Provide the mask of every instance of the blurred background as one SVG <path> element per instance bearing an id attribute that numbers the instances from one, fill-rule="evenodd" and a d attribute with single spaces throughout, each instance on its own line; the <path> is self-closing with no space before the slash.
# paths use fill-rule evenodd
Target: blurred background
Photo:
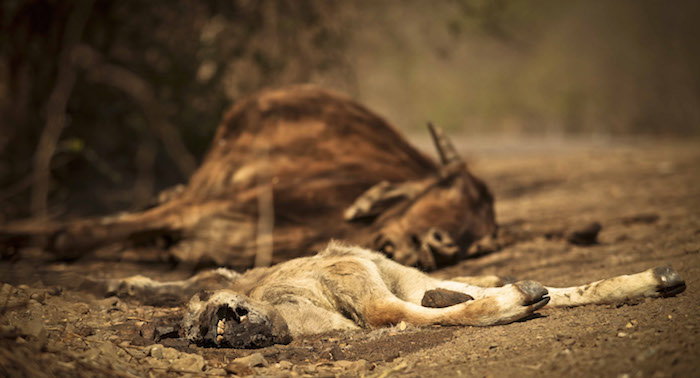
<path id="1" fill-rule="evenodd" d="M 696 138 L 700 133 L 700 1 L 621 0 L 617 1 L 537 0 L 329 1 L 313 0 L 275 1 L 174 0 L 118 1 L 3 0 L 0 7 L 0 222 L 25 217 L 86 215 L 142 207 L 160 189 L 185 181 L 205 153 L 223 112 L 241 96 L 265 87 L 308 82 L 348 93 L 410 135 L 424 134 L 425 121 L 431 120 L 461 138 L 553 137 Z"/>

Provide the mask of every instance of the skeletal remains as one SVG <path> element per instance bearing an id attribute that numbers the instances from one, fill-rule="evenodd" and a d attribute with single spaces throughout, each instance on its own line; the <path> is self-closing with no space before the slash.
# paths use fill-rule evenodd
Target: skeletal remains
<path id="1" fill-rule="evenodd" d="M 311 87 L 304 86 L 265 92 L 242 100 L 227 114 L 203 163 L 186 186 L 164 193 L 160 202 L 148 210 L 111 217 L 45 225 L 40 228 L 6 228 L 0 232 L 2 244 L 19 246 L 36 236 L 42 236 L 46 247 L 63 257 L 72 257 L 105 244 L 156 238 L 180 260 L 193 261 L 209 258 L 220 265 L 250 268 L 261 250 L 269 249 L 274 266 L 256 268 L 241 274 L 225 268 L 202 272 L 184 281 L 160 283 L 141 276 L 108 281 L 108 292 L 155 302 L 164 297 L 191 297 L 182 325 L 186 338 L 203 346 L 249 348 L 289 342 L 293 336 L 337 330 L 382 326 L 399 323 L 485 326 L 508 323 L 526 317 L 543 306 L 569 306 L 622 301 L 634 298 L 673 296 L 685 290 L 685 282 L 668 266 L 570 288 L 549 288 L 531 280 L 507 284 L 497 277 L 457 278 L 447 281 L 432 278 L 410 266 L 431 269 L 461 260 L 470 246 L 496 232 L 492 198 L 485 184 L 473 177 L 439 129 L 430 128 L 441 159 L 438 165 L 408 144 L 390 125 L 363 107 L 345 97 Z M 308 258 L 333 238 L 351 243 L 330 242 L 320 253 Z"/>

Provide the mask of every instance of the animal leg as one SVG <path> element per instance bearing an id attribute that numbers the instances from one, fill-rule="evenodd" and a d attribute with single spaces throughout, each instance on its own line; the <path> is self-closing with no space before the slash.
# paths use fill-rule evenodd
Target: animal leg
<path id="1" fill-rule="evenodd" d="M 512 285 L 508 285 L 499 295 L 461 303 L 443 308 L 428 308 L 409 302 L 403 301 L 396 297 L 374 298 L 366 305 L 366 317 L 369 324 L 375 326 L 393 324 L 403 321 L 417 325 L 428 325 L 432 324 L 485 326 L 510 323 L 527 316 L 548 303 L 549 297 L 545 288 L 536 282 L 526 281 Z"/>
<path id="2" fill-rule="evenodd" d="M 514 283 L 510 280 L 494 276 L 464 277 L 458 277 L 452 280 L 442 280 L 431 277 L 416 269 L 399 264 L 392 260 L 383 258 L 373 260 L 379 269 L 386 284 L 397 297 L 415 304 L 422 304 L 426 294 L 440 289 L 464 294 L 474 299 L 480 299 L 492 296 L 505 295 L 509 290 L 507 283 Z M 456 300 L 452 304 L 462 303 Z"/>
<path id="3" fill-rule="evenodd" d="M 594 282 L 586 285 L 566 288 L 547 288 L 551 297 L 550 306 L 569 307 L 591 304 L 618 302 L 636 298 L 649 297 L 666 297 L 678 294 L 685 290 L 686 285 L 677 272 L 670 267 L 658 267 L 636 274 L 619 276 Z"/>
<path id="4" fill-rule="evenodd" d="M 509 277 L 502 277 L 494 275 L 483 275 L 479 276 L 464 276 L 451 278 L 450 281 L 457 282 L 474 286 L 485 287 L 500 287 L 510 283 L 514 283 L 516 281 Z"/>
<path id="5" fill-rule="evenodd" d="M 360 260 L 337 261 L 327 267 L 322 278 L 322 282 L 326 289 L 334 295 L 334 301 L 338 312 L 346 314 L 360 324 L 371 326 L 380 326 L 404 321 L 417 325 L 441 324 L 446 325 L 469 325 L 482 326 L 507 323 L 523 318 L 546 304 L 549 300 L 546 289 L 540 284 L 530 281 L 525 281 L 495 289 L 493 296 L 485 297 L 444 308 L 432 308 L 424 307 L 414 302 L 402 299 L 388 288 L 391 287 L 410 297 L 417 297 L 411 291 L 417 289 L 421 296 L 428 289 L 450 282 L 433 279 L 412 268 L 408 268 L 382 258 L 371 263 Z M 397 276 L 391 267 L 399 267 L 403 273 L 408 273 L 410 277 Z M 453 283 L 464 288 L 471 288 L 466 284 Z M 382 261 L 389 262 L 388 266 L 379 266 Z"/>
<path id="6" fill-rule="evenodd" d="M 203 290 L 213 290 L 220 289 L 231 286 L 237 279 L 241 275 L 234 271 L 223 268 L 201 272 L 185 280 L 161 282 L 153 280 L 147 277 L 140 275 L 133 276 L 121 279 L 113 279 L 107 280 L 106 284 L 107 290 L 106 295 L 115 295 L 124 298 L 133 298 L 145 303 L 149 303 L 153 304 L 178 302 L 183 303 L 190 299 L 196 293 Z"/>

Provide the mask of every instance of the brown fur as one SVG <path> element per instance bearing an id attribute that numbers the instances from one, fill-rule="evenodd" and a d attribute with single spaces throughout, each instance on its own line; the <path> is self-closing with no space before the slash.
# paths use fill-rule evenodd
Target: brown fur
<path id="1" fill-rule="evenodd" d="M 176 258 L 186 261 L 212 260 L 219 265 L 243 268 L 252 266 L 260 248 L 258 219 L 267 215 L 260 212 L 262 193 L 269 189 L 272 199 L 272 264 L 317 251 L 332 237 L 376 249 L 392 244 L 384 252 L 407 265 L 421 265 L 427 269 L 455 262 L 464 257 L 470 245 L 484 236 L 493 234 L 496 228 L 492 197 L 484 184 L 470 174 L 463 163 L 439 164 L 411 146 L 390 124 L 361 105 L 342 95 L 309 86 L 293 86 L 285 89 L 266 91 L 241 99 L 223 118 L 212 144 L 201 165 L 186 185 L 161 196 L 162 202 L 150 209 L 116 216 L 49 225 L 35 229 L 35 233 L 47 235 L 47 247 L 64 257 L 72 257 L 106 244 L 119 243 L 128 245 L 131 240 L 152 239 L 165 247 Z M 344 214 L 364 192 L 381 182 L 400 188 L 406 186 L 414 188 L 388 203 L 384 211 L 344 218 Z M 441 250 L 440 245 L 429 248 L 422 241 L 432 228 L 439 229 L 457 245 L 444 256 L 431 256 Z M 18 243 L 18 236 L 33 234 L 31 230 L 19 228 L 0 230 L 0 241 Z"/>

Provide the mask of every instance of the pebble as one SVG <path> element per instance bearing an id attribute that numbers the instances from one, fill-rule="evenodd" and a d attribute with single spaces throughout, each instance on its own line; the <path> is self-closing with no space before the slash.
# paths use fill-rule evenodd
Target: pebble
<path id="1" fill-rule="evenodd" d="M 180 356 L 180 352 L 173 348 L 167 347 L 163 349 L 162 354 L 164 358 L 169 360 L 178 358 Z"/>
<path id="2" fill-rule="evenodd" d="M 258 352 L 245 357 L 238 358 L 232 361 L 232 363 L 236 363 L 241 364 L 248 367 L 252 367 L 261 366 L 268 367 L 269 363 L 266 360 L 261 353 Z"/>
<path id="3" fill-rule="evenodd" d="M 83 303 L 76 303 L 76 304 L 72 306 L 72 310 L 76 312 L 78 314 L 87 314 L 89 311 L 89 307 L 87 304 Z"/>
<path id="4" fill-rule="evenodd" d="M 616 335 L 619 337 L 627 337 L 628 335 L 628 334 L 624 332 L 620 332 Z"/>
<path id="5" fill-rule="evenodd" d="M 370 366 L 369 362 L 363 359 L 361 359 L 354 361 L 347 361 L 349 360 L 337 361 L 334 366 L 340 367 L 346 370 L 353 372 L 361 372 L 369 370 Z"/>
<path id="6" fill-rule="evenodd" d="M 172 362 L 171 365 L 174 369 L 186 371 L 191 372 L 202 372 L 205 364 L 204 358 L 202 356 L 193 354 L 182 353 L 180 357 Z M 170 347 L 166 349 L 171 349 Z"/>
<path id="7" fill-rule="evenodd" d="M 43 304 L 43 303 L 45 299 L 45 295 L 41 293 L 34 293 L 30 295 L 30 299 L 31 299 Z"/>
<path id="8" fill-rule="evenodd" d="M 60 296 L 63 292 L 63 288 L 59 286 L 55 286 L 57 287 L 53 287 L 47 290 L 47 294 L 53 296 Z"/>
<path id="9" fill-rule="evenodd" d="M 242 376 L 252 375 L 256 373 L 252 368 L 241 363 L 232 362 L 227 364 L 224 369 L 227 373 Z"/>
<path id="10" fill-rule="evenodd" d="M 154 358 L 159 359 L 163 358 L 163 346 L 158 344 L 151 345 L 153 346 L 148 347 L 148 355 L 149 355 Z"/>
<path id="11" fill-rule="evenodd" d="M 292 368 L 294 364 L 289 361 L 281 361 L 274 365 L 278 368 L 284 370 L 288 370 Z"/>
<path id="12" fill-rule="evenodd" d="M 207 375 L 220 376 L 225 376 L 228 374 L 226 370 L 222 368 L 213 368 L 206 371 Z"/>

